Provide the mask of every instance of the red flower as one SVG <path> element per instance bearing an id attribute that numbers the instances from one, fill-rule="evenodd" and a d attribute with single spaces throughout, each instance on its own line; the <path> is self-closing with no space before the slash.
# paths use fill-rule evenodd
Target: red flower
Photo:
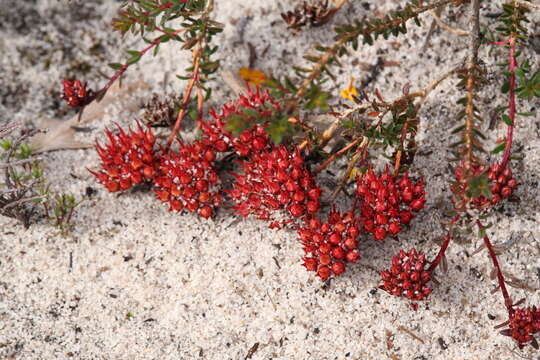
<path id="1" fill-rule="evenodd" d="M 423 300 L 427 298 L 431 292 L 431 288 L 426 285 L 431 279 L 430 273 L 425 269 L 426 263 L 426 257 L 424 253 L 417 253 L 416 249 L 413 248 L 406 252 L 402 249 L 397 255 L 392 258 L 392 264 L 389 270 L 381 271 L 383 285 L 379 287 L 392 295 L 405 297 L 411 300 Z"/>
<path id="2" fill-rule="evenodd" d="M 358 250 L 358 237 L 360 233 L 360 228 L 351 210 L 344 215 L 332 210 L 328 218 L 327 222 L 323 223 L 315 217 L 310 218 L 306 222 L 307 227 L 298 229 L 300 240 L 303 245 L 306 254 L 303 265 L 308 271 L 315 271 L 317 276 L 326 281 L 331 275 L 340 276 L 346 269 L 345 263 L 355 263 L 360 257 Z"/>
<path id="3" fill-rule="evenodd" d="M 361 207 L 361 222 L 363 223 L 365 231 L 373 234 L 375 239 L 381 241 L 389 234 L 396 236 L 402 229 L 404 225 L 408 225 L 414 216 L 412 212 L 416 212 L 422 209 L 425 203 L 425 191 L 422 177 L 419 182 L 414 183 L 406 173 L 401 179 L 396 179 L 389 173 L 388 166 L 383 174 L 377 176 L 370 167 L 366 174 L 358 179 L 356 191 L 357 196 L 362 200 Z"/>
<path id="4" fill-rule="evenodd" d="M 271 227 L 279 227 L 287 223 L 293 222 L 295 218 L 300 218 L 306 215 L 316 213 L 319 207 L 320 188 L 316 186 L 310 173 L 304 165 L 304 160 L 299 151 L 290 152 L 283 146 L 276 147 L 272 146 L 269 150 L 258 153 L 254 153 L 245 161 L 240 162 L 242 169 L 242 174 L 233 174 L 236 178 L 233 188 L 227 192 L 236 204 L 233 208 L 241 216 L 255 215 L 259 219 L 272 221 Z M 286 210 L 293 219 L 278 220 L 278 210 Z"/>
<path id="5" fill-rule="evenodd" d="M 107 129 L 105 133 L 110 141 L 104 148 L 96 141 L 96 149 L 101 160 L 101 164 L 102 170 L 97 172 L 89 171 L 111 192 L 128 189 L 133 185 L 152 181 L 156 173 L 157 161 L 155 149 L 155 138 L 149 126 L 145 131 L 138 122 L 137 125 L 137 131 L 133 131 L 130 127 L 128 134 L 118 126 L 118 134 L 113 134 Z"/>
<path id="6" fill-rule="evenodd" d="M 202 123 L 202 129 L 203 133 L 202 138 L 205 143 L 213 147 L 216 152 L 224 152 L 234 150 L 239 156 L 247 156 L 253 152 L 257 152 L 269 149 L 270 145 L 269 137 L 264 128 L 266 124 L 261 124 L 253 122 L 249 123 L 250 119 L 247 115 L 247 110 L 251 111 L 256 110 L 259 123 L 261 119 L 270 118 L 280 111 L 280 104 L 266 91 L 261 92 L 258 87 L 254 93 L 248 86 L 246 97 L 241 94 L 237 100 L 224 105 L 219 113 L 213 109 L 209 111 L 213 119 L 211 121 Z M 243 115 L 243 120 L 249 122 L 244 124 L 247 128 L 237 138 L 227 128 L 226 119 L 235 115 Z"/>
<path id="7" fill-rule="evenodd" d="M 155 179 L 155 186 L 154 190 L 158 199 L 169 204 L 169 211 L 179 211 L 183 209 L 193 212 L 197 211 L 200 216 L 207 218 L 213 216 L 216 207 L 221 204 L 220 181 L 214 167 L 215 154 L 213 150 L 199 141 L 192 144 L 181 144 L 178 153 L 170 152 L 161 157 L 159 169 L 159 175 Z"/>
<path id="8" fill-rule="evenodd" d="M 63 98 L 70 106 L 75 107 L 81 107 L 86 105 L 93 100 L 93 91 L 86 88 L 86 83 L 82 84 L 80 80 L 71 81 L 67 79 L 63 81 L 63 87 L 64 91 L 63 94 Z"/>
<path id="9" fill-rule="evenodd" d="M 515 178 L 513 178 L 511 169 L 507 168 L 502 168 L 500 164 L 496 162 L 490 169 L 488 173 L 488 177 L 490 180 L 490 188 L 492 195 L 491 203 L 495 204 L 502 198 L 506 198 L 510 196 L 514 191 L 517 188 L 518 184 Z"/>
<path id="10" fill-rule="evenodd" d="M 502 330 L 502 334 L 510 336 L 516 340 L 520 348 L 529 343 L 538 348 L 538 344 L 533 336 L 536 333 L 540 333 L 540 310 L 533 306 L 534 307 L 516 309 L 511 313 L 510 318 L 506 324 L 510 325 L 508 330 Z"/>
<path id="11" fill-rule="evenodd" d="M 454 195 L 453 201 L 457 208 L 464 208 L 469 202 L 475 208 L 480 209 L 495 205 L 503 198 L 506 198 L 513 194 L 518 185 L 517 181 L 512 175 L 512 171 L 508 168 L 502 168 L 500 164 L 496 163 L 489 168 L 474 162 L 468 170 L 463 161 L 454 171 L 454 176 L 456 181 L 452 184 L 451 189 Z M 469 197 L 467 193 L 470 180 L 482 174 L 486 173 L 489 180 L 489 188 L 492 194 L 491 198 L 481 195 L 477 197 Z"/>

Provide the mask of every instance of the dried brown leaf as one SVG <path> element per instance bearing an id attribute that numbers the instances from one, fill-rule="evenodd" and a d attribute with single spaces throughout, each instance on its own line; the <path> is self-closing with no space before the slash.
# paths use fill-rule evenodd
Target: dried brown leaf
<path id="1" fill-rule="evenodd" d="M 127 112 L 138 110 L 139 104 L 132 95 L 134 91 L 149 87 L 143 80 L 129 84 L 125 84 L 121 88 L 118 82 L 112 85 L 101 101 L 95 101 L 86 106 L 81 116 L 76 115 L 69 120 L 45 119 L 38 125 L 38 129 L 42 131 L 31 138 L 30 145 L 35 153 L 66 149 L 73 149 L 88 148 L 93 146 L 93 144 L 80 141 L 75 139 L 76 128 L 82 124 L 101 120 L 104 116 L 106 107 L 114 103 L 123 102 L 122 106 Z"/>

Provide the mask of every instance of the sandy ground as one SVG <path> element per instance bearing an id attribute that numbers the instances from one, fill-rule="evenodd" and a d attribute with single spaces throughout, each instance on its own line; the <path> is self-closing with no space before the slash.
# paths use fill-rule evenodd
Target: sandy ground
<path id="1" fill-rule="evenodd" d="M 11 219 L 0 218 L 0 358 L 5 359 L 511 359 L 538 359 L 540 354 L 529 348 L 519 351 L 513 342 L 492 328 L 507 319 L 500 294 L 490 295 L 495 283 L 488 278 L 491 268 L 486 252 L 472 256 L 480 241 L 452 245 L 448 255 L 450 269 L 429 299 L 414 312 L 408 303 L 378 290 L 378 270 L 387 266 L 392 253 L 415 246 L 433 256 L 438 249 L 433 240 L 444 232 L 439 223 L 448 204 L 448 145 L 456 140 L 448 136 L 459 108 L 454 104 L 460 95 L 455 79 L 447 81 L 429 99 L 422 113 L 415 172 L 425 176 L 429 201 L 411 229 L 382 244 L 362 237 L 360 262 L 340 278 L 324 285 L 300 266 L 301 249 L 294 232 L 269 230 L 263 222 L 238 220 L 228 211 L 221 211 L 214 220 L 203 220 L 191 215 L 171 214 L 147 192 L 130 192 L 120 195 L 106 193 L 86 170 L 99 164 L 94 150 L 56 151 L 43 156 L 52 186 L 85 198 L 74 218 L 71 236 L 62 238 L 57 230 L 42 222 L 26 230 Z M 34 1 L 0 0 L 0 121 L 21 121 L 35 124 L 42 118 L 67 119 L 74 115 L 60 100 L 62 78 L 84 78 L 93 86 L 105 82 L 99 72 L 108 72 L 107 63 L 124 59 L 118 49 L 142 48 L 142 43 L 132 38 L 122 41 L 107 27 L 120 2 L 38 0 Z M 219 42 L 223 68 L 235 72 L 249 61 L 248 41 L 259 55 L 254 67 L 278 75 L 288 75 L 288 64 L 295 63 L 313 42 L 329 43 L 333 35 L 326 27 L 295 35 L 286 30 L 279 13 L 291 7 L 288 1 L 258 1 L 217 1 L 216 19 L 226 25 Z M 540 221 L 538 185 L 540 152 L 540 120 L 538 116 L 520 119 L 516 128 L 516 154 L 524 158 L 513 163 L 519 184 L 519 203 L 507 203 L 489 216 L 491 238 L 495 243 L 512 242 L 512 248 L 499 257 L 505 269 L 534 288 L 540 288 Z M 351 75 L 364 82 L 369 75 L 362 66 L 376 64 L 378 60 L 398 62 L 399 66 L 384 67 L 367 88 L 380 88 L 388 100 L 398 95 L 406 82 L 417 90 L 461 62 L 466 53 L 466 40 L 437 29 L 426 52 L 420 50 L 432 19 L 424 15 L 422 28 L 411 27 L 409 35 L 361 48 L 344 61 L 335 88 L 345 88 Z M 127 74 L 125 82 L 145 81 L 150 87 L 130 94 L 130 99 L 141 104 L 154 92 L 178 91 L 175 75 L 187 67 L 190 56 L 171 46 L 163 48 L 157 58 L 145 58 Z M 495 59 L 486 45 L 480 49 L 491 84 L 483 93 L 480 107 L 487 118 L 493 108 L 504 104 Z M 398 1 L 354 1 L 334 18 L 336 24 L 394 9 Z M 108 106 L 105 118 L 90 125 L 93 133 L 80 135 L 81 139 L 101 137 L 103 128 L 115 121 L 125 126 L 138 116 L 119 103 Z M 524 53 L 538 67 L 540 17 L 537 11 L 528 27 L 535 39 L 525 46 Z M 212 106 L 229 100 L 232 92 L 218 78 Z M 527 297 L 529 305 L 540 305 L 539 291 L 511 289 L 514 299 Z M 487 149 L 506 131 L 502 122 L 490 133 Z M 495 1 L 482 9 L 483 20 L 498 12 Z M 539 110 L 539 102 L 519 105 L 520 111 Z M 332 187 L 332 174 L 324 172 L 319 180 Z M 458 26 L 466 29 L 468 22 L 458 14 Z"/>

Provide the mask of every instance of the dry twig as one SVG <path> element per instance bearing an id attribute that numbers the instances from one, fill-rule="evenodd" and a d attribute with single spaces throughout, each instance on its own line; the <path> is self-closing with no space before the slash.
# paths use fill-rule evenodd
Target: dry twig
<path id="1" fill-rule="evenodd" d="M 430 13 L 433 17 L 438 26 L 446 30 L 459 36 L 466 36 L 470 35 L 470 32 L 457 28 L 452 27 L 444 23 L 437 12 L 432 10 Z"/>

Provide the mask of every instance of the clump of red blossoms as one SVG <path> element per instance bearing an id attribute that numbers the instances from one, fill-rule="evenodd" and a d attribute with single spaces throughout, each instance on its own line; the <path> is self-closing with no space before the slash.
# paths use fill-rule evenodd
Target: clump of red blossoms
<path id="1" fill-rule="evenodd" d="M 496 205 L 501 199 L 510 197 L 518 185 L 517 180 L 512 175 L 512 171 L 506 167 L 504 168 L 498 163 L 493 164 L 489 169 L 485 166 L 474 162 L 468 170 L 463 161 L 454 171 L 455 182 L 451 188 L 452 192 L 458 196 L 455 200 L 457 207 L 463 207 L 469 199 L 471 203 L 476 209 L 485 208 L 492 205 Z M 469 180 L 480 175 L 486 172 L 489 180 L 489 188 L 492 194 L 491 199 L 483 195 L 477 197 L 467 198 L 468 182 Z"/>
<path id="2" fill-rule="evenodd" d="M 492 204 L 496 204 L 502 198 L 506 198 L 510 197 L 518 185 L 517 180 L 513 178 L 511 169 L 507 168 L 502 168 L 501 164 L 497 163 L 490 168 L 488 173 L 488 177 L 491 183 L 490 189 L 492 193 L 492 198 L 491 200 Z"/>
<path id="3" fill-rule="evenodd" d="M 397 255 L 392 258 L 392 264 L 389 270 L 381 271 L 381 275 L 383 284 L 380 288 L 395 296 L 402 296 L 411 300 L 423 300 L 427 298 L 431 292 L 431 288 L 426 285 L 431 279 L 430 272 L 425 269 L 426 265 L 426 257 L 424 253 L 417 253 L 416 249 L 413 248 L 406 252 L 402 249 Z"/>
<path id="4" fill-rule="evenodd" d="M 215 212 L 215 208 L 221 204 L 220 181 L 214 166 L 215 154 L 214 150 L 206 146 L 201 141 L 197 141 L 192 144 L 181 143 L 178 152 L 170 151 L 161 157 L 158 176 L 154 179 L 155 185 L 154 190 L 158 199 L 169 204 L 169 211 L 178 211 L 185 209 L 191 212 L 197 211 L 199 215 L 205 218 L 211 217 Z"/>
<path id="5" fill-rule="evenodd" d="M 63 81 L 63 99 L 72 107 L 76 107 L 76 108 L 84 106 L 91 102 L 93 98 L 93 91 L 86 88 L 86 84 L 82 84 L 80 80 L 71 81 L 67 79 Z"/>
<path id="6" fill-rule="evenodd" d="M 207 122 L 202 122 L 202 138 L 205 143 L 210 146 L 217 152 L 224 152 L 234 150 L 239 156 L 247 156 L 254 151 L 260 151 L 270 148 L 270 142 L 269 137 L 264 128 L 264 124 L 250 123 L 251 119 L 247 114 L 246 110 L 251 111 L 257 111 L 257 120 L 273 117 L 276 113 L 280 111 L 280 103 L 272 97 L 267 90 L 261 92 L 258 87 L 254 93 L 248 86 L 247 91 L 247 95 L 240 95 L 237 100 L 224 105 L 219 114 L 214 108 L 209 111 L 213 119 Z M 232 133 L 226 129 L 226 119 L 235 115 L 241 115 L 248 126 L 238 137 L 234 137 Z"/>
<path id="7" fill-rule="evenodd" d="M 332 209 L 329 215 L 327 222 L 323 223 L 318 219 L 313 217 L 306 221 L 306 227 L 298 230 L 300 239 L 306 254 L 303 265 L 308 271 L 315 271 L 317 276 L 323 281 L 328 279 L 332 275 L 339 276 L 346 270 L 346 263 L 355 263 L 360 257 L 358 250 L 358 237 L 360 233 L 360 228 L 352 211 L 342 214 Z"/>
<path id="8" fill-rule="evenodd" d="M 111 192 L 129 189 L 132 185 L 152 181 L 156 173 L 158 161 L 155 149 L 155 138 L 150 128 L 143 129 L 138 122 L 136 132 L 130 128 L 128 133 L 118 126 L 118 133 L 114 134 L 109 130 L 104 131 L 110 142 L 103 147 L 96 141 L 96 149 L 101 160 L 101 165 L 102 169 L 96 173 L 91 171 L 104 186 Z"/>
<path id="9" fill-rule="evenodd" d="M 509 329 L 503 331 L 503 334 L 510 336 L 518 342 L 518 346 L 521 348 L 528 343 L 534 344 L 538 345 L 533 335 L 540 332 L 540 310 L 534 306 L 528 308 L 514 309 L 508 321 Z"/>
<path id="10" fill-rule="evenodd" d="M 245 161 L 240 162 L 242 174 L 233 174 L 236 179 L 232 189 L 227 191 L 231 198 L 236 204 L 233 208 L 241 216 L 255 215 L 258 219 L 272 221 L 271 227 L 277 227 L 294 221 L 307 215 L 315 214 L 319 208 L 320 188 L 316 185 L 312 176 L 304 164 L 304 160 L 299 151 L 291 152 L 283 146 L 272 146 L 269 150 L 258 153 L 254 153 Z M 276 216 L 279 210 L 286 210 L 291 217 L 288 221 L 277 221 Z"/>
<path id="11" fill-rule="evenodd" d="M 370 167 L 364 176 L 359 177 L 357 184 L 356 193 L 362 201 L 360 208 L 361 217 L 360 218 L 366 232 L 372 233 L 375 239 L 380 241 L 384 240 L 388 233 L 395 236 L 402 230 L 402 225 L 408 225 L 413 218 L 413 213 L 422 209 L 425 203 L 425 196 L 424 183 L 422 178 L 417 182 L 413 182 L 409 177 L 407 173 L 399 179 L 390 174 L 387 166 L 383 173 L 377 176 Z"/>

